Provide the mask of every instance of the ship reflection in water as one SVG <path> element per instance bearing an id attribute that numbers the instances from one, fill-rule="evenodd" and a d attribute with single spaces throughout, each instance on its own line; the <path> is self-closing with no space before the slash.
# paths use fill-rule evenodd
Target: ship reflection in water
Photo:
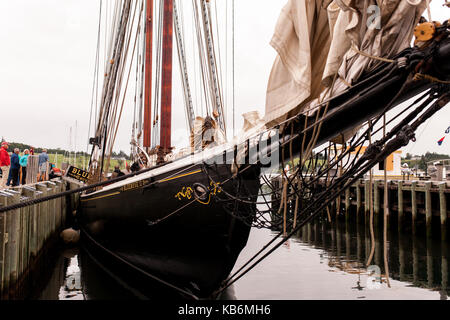
<path id="1" fill-rule="evenodd" d="M 450 289 L 448 285 L 449 270 L 448 265 L 448 245 L 439 241 L 390 233 L 388 241 L 389 255 L 390 288 L 388 288 L 384 274 L 383 241 L 382 233 L 376 234 L 375 251 L 372 264 L 369 268 L 364 267 L 371 251 L 370 232 L 363 226 L 341 223 L 316 222 L 303 227 L 296 235 L 231 287 L 224 294 L 223 299 L 447 299 Z M 58 258 L 53 273 L 44 290 L 38 294 L 39 299 L 54 300 L 65 300 L 128 299 L 145 298 L 138 289 L 128 287 L 126 281 L 103 269 L 95 259 L 82 249 L 71 249 L 63 252 Z M 276 234 L 274 231 L 253 229 L 246 247 L 236 263 L 235 271 Z"/>

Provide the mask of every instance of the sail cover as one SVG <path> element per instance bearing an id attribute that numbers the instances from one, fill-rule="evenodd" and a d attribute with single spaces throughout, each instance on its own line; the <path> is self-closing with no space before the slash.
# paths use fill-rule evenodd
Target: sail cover
<path id="1" fill-rule="evenodd" d="M 271 72 L 267 89 L 265 122 L 271 126 L 301 112 L 310 112 L 320 99 L 324 99 L 325 92 L 329 95 L 339 94 L 358 80 L 362 73 L 377 67 L 381 62 L 361 54 L 360 52 L 372 56 L 390 58 L 411 45 L 414 29 L 426 7 L 428 0 L 289 0 L 283 9 L 277 23 L 271 44 L 278 54 Z"/>

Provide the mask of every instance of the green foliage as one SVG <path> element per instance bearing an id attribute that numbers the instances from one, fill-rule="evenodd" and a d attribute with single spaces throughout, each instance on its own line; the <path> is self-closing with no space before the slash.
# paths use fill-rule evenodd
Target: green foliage
<path id="1" fill-rule="evenodd" d="M 15 148 L 19 149 L 21 153 L 26 149 L 30 149 L 33 148 L 36 155 L 37 154 L 42 153 L 43 147 L 34 147 L 30 145 L 21 143 L 13 142 L 7 142 L 9 143 L 9 147 L 8 151 L 12 152 Z M 69 154 L 69 151 L 59 148 L 55 149 L 49 148 L 47 148 L 47 153 L 50 154 Z M 121 150 L 119 153 L 113 152 L 112 155 L 113 158 L 123 158 L 129 160 L 130 160 L 130 156 L 123 151 Z M 89 153 L 77 151 L 77 156 L 84 156 L 89 157 L 90 155 Z M 71 152 L 73 158 L 73 156 L 74 152 Z"/>
<path id="2" fill-rule="evenodd" d="M 82 169 L 86 169 L 89 164 L 90 156 L 81 155 L 81 156 L 77 154 L 75 162 L 75 154 L 73 153 L 69 155 L 67 154 L 65 155 L 61 153 L 56 154 L 49 154 L 49 161 L 57 165 L 60 169 L 63 162 L 73 164 L 76 162 L 75 167 Z M 115 159 L 111 158 L 109 170 L 111 172 L 113 171 L 115 166 L 119 165 L 120 169 L 125 169 L 125 161 L 121 159 Z"/>
<path id="3" fill-rule="evenodd" d="M 59 148 L 55 149 L 47 148 L 47 152 L 49 156 L 49 161 L 56 164 L 59 168 L 63 162 L 67 162 L 74 163 L 75 153 Z M 116 165 L 119 165 L 121 169 L 125 169 L 125 162 L 123 159 L 130 161 L 130 156 L 121 150 L 119 153 L 113 152 L 110 165 L 110 171 L 112 171 Z M 9 145 L 8 151 L 11 152 L 16 148 L 19 148 L 21 155 L 25 149 L 29 150 L 33 147 L 35 155 L 42 153 L 43 147 L 34 147 L 30 145 L 21 143 L 13 142 L 8 141 Z M 76 167 L 83 169 L 89 164 L 90 154 L 83 152 L 76 152 Z"/>
<path id="4" fill-rule="evenodd" d="M 421 159 L 416 160 L 412 160 L 412 158 L 418 158 L 419 156 L 414 156 L 414 157 L 408 153 L 402 163 L 407 163 L 410 168 L 412 168 L 416 167 L 421 170 L 426 171 L 427 171 L 427 162 L 432 161 L 444 159 L 450 159 L 450 155 L 443 154 L 439 154 L 434 152 L 432 153 L 428 152 L 424 155 L 420 156 L 420 158 Z"/>

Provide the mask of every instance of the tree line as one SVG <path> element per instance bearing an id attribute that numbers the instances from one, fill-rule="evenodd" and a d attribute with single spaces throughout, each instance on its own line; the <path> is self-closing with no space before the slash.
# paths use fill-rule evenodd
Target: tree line
<path id="1" fill-rule="evenodd" d="M 417 168 L 422 170 L 427 171 L 427 163 L 431 161 L 433 161 L 445 159 L 450 159 L 450 155 L 444 154 L 440 154 L 435 152 L 431 153 L 430 152 L 426 152 L 425 154 L 420 156 L 407 153 L 404 159 L 404 162 L 408 163 L 408 164 L 410 168 L 417 167 Z"/>
<path id="2" fill-rule="evenodd" d="M 21 143 L 14 142 L 10 142 L 8 151 L 12 151 L 16 148 L 18 148 L 22 153 L 25 149 L 29 149 L 33 148 L 35 154 L 43 153 L 42 152 L 43 149 L 47 149 L 47 153 L 50 154 L 64 154 L 69 153 L 67 154 L 72 154 L 75 152 L 71 151 L 72 152 L 59 148 L 55 149 L 50 148 L 36 147 L 29 145 Z M 112 155 L 113 158 L 124 158 L 128 160 L 130 160 L 130 156 L 123 151 L 121 150 L 119 153 L 113 152 Z M 83 156 L 90 157 L 90 154 L 85 152 L 80 151 L 76 151 L 78 156 Z"/>

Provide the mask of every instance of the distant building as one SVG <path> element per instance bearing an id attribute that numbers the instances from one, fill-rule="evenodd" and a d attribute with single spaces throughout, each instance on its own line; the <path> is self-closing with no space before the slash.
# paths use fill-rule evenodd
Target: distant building
<path id="1" fill-rule="evenodd" d="M 439 160 L 434 160 L 427 163 L 427 172 L 431 179 L 431 180 L 435 181 L 439 181 L 450 180 L 450 159 L 443 159 Z"/>
<path id="2" fill-rule="evenodd" d="M 397 150 L 390 155 L 385 159 L 386 163 L 386 174 L 388 179 L 398 180 L 403 179 L 401 162 L 402 154 L 402 150 Z M 372 169 L 372 174 L 375 179 L 379 179 L 384 178 L 384 160 L 376 165 Z M 351 162 L 356 158 L 354 157 L 360 158 L 365 152 L 367 148 L 366 146 L 356 148 L 353 152 L 350 153 L 350 159 L 345 159 L 344 164 L 349 160 Z M 342 147 L 337 147 L 337 155 L 341 154 Z M 333 150 L 329 153 L 332 160 L 335 156 Z M 370 173 L 366 173 L 366 177 L 368 177 Z M 403 169 L 403 173 L 405 173 L 405 169 Z M 412 175 L 411 171 L 408 172 Z"/>

